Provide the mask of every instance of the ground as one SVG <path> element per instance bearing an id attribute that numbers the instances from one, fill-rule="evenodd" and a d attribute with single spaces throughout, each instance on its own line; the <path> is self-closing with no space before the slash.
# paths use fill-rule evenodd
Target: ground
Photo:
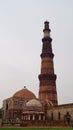
<path id="1" fill-rule="evenodd" d="M 0 130 L 4 129 L 7 130 L 17 130 L 15 129 L 20 130 L 69 130 L 73 129 L 73 128 L 23 128 L 25 127 L 21 128 L 16 128 L 12 127 L 14 128 L 10 127 L 12 128 L 7 127 L 5 128 L 0 128 Z"/>

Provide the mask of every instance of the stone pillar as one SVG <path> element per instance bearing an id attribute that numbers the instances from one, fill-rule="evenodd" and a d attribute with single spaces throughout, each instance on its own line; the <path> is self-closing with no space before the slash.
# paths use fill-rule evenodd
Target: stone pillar
<path id="1" fill-rule="evenodd" d="M 43 120 L 45 120 L 45 115 L 43 115 Z"/>
<path id="2" fill-rule="evenodd" d="M 23 114 L 21 117 L 22 121 L 24 118 Z"/>
<path id="3" fill-rule="evenodd" d="M 39 120 L 41 120 L 41 115 L 39 115 Z"/>
<path id="4" fill-rule="evenodd" d="M 23 117 L 24 120 L 26 120 L 25 115 Z"/>
<path id="5" fill-rule="evenodd" d="M 28 115 L 28 120 L 30 120 L 30 115 Z"/>
<path id="6" fill-rule="evenodd" d="M 34 114 L 32 119 L 35 120 L 35 116 Z"/>

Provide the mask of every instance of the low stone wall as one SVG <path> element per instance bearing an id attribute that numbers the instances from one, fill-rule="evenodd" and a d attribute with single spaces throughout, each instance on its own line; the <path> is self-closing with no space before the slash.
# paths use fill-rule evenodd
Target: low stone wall
<path id="1" fill-rule="evenodd" d="M 49 120 L 57 121 L 61 121 L 64 122 L 65 121 L 65 117 L 68 112 L 70 116 L 70 121 L 73 122 L 73 104 L 65 104 L 63 105 L 59 105 L 48 110 L 47 111 L 47 116 Z"/>

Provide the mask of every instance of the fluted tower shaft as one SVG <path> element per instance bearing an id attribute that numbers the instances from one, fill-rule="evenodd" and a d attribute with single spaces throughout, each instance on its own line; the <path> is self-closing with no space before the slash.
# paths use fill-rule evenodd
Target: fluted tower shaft
<path id="1" fill-rule="evenodd" d="M 49 23 L 47 20 L 44 24 L 44 28 L 43 33 L 44 31 L 44 36 L 42 40 L 43 43 L 41 57 L 41 74 L 39 76 L 39 82 L 40 80 L 39 87 L 39 99 L 42 100 L 48 100 L 52 102 L 54 104 L 52 105 L 56 105 L 58 104 L 57 99 L 56 83 L 56 74 L 54 74 L 54 65 L 53 61 L 54 55 L 52 51 L 52 46 L 51 41 L 52 43 L 52 38 L 50 36 L 50 32 L 51 30 L 49 28 Z"/>

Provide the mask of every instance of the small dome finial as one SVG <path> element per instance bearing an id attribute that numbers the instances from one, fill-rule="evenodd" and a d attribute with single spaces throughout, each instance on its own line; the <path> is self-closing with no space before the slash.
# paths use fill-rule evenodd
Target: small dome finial
<path id="1" fill-rule="evenodd" d="M 24 89 L 26 89 L 26 86 L 24 86 Z"/>

